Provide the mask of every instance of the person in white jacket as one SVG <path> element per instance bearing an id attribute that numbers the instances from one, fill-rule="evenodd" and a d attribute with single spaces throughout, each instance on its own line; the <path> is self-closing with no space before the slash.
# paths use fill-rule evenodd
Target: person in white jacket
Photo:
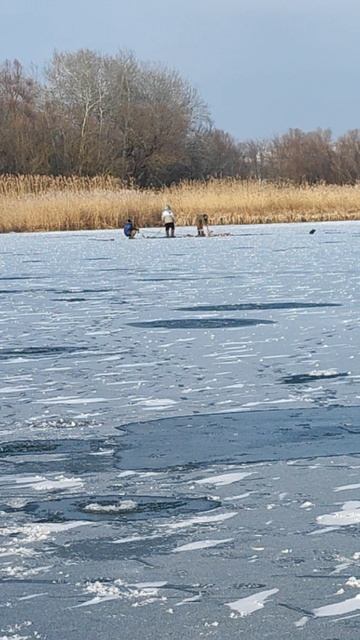
<path id="1" fill-rule="evenodd" d="M 165 209 L 163 211 L 161 216 L 162 222 L 165 227 L 166 235 L 166 237 L 174 237 L 175 235 L 175 216 L 171 209 L 170 205 L 166 205 Z"/>

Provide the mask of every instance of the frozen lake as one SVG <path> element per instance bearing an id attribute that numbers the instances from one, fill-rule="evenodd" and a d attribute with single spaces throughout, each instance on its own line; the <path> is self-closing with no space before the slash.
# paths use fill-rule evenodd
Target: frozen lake
<path id="1" fill-rule="evenodd" d="M 217 638 L 355 640 L 360 634 L 360 365 L 359 356 L 360 334 L 360 223 L 322 223 L 311 236 L 309 224 L 214 228 L 217 238 L 188 237 L 189 230 L 178 229 L 178 238 L 166 240 L 158 229 L 149 230 L 130 243 L 120 231 L 2 235 L 0 243 L 0 640 L 140 640 Z"/>

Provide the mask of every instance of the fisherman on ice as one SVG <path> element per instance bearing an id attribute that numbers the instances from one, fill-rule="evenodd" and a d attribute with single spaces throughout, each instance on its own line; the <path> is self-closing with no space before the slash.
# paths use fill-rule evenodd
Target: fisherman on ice
<path id="1" fill-rule="evenodd" d="M 166 205 L 165 209 L 163 211 L 161 216 L 162 222 L 165 227 L 166 237 L 174 237 L 175 235 L 175 216 L 171 209 L 170 205 Z"/>
<path id="2" fill-rule="evenodd" d="M 131 219 L 128 219 L 125 225 L 124 226 L 124 235 L 130 239 L 134 239 L 139 230 Z"/>
<path id="3" fill-rule="evenodd" d="M 201 213 L 197 215 L 196 220 L 197 233 L 198 237 L 205 237 L 205 227 L 208 237 L 210 233 L 208 225 L 208 215 L 205 213 Z"/>

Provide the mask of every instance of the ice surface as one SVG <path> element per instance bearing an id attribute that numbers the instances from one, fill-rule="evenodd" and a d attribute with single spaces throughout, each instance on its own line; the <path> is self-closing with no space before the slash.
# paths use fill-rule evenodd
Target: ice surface
<path id="1" fill-rule="evenodd" d="M 360 326 L 359 223 L 323 223 L 311 237 L 308 224 L 231 227 L 231 235 L 198 241 L 179 228 L 177 241 L 139 239 L 129 244 L 120 231 L 1 235 L 0 246 L 0 638 L 35 640 L 157 639 L 194 640 L 205 638 L 286 640 L 298 636 L 305 640 L 353 640 L 360 636 L 359 573 L 359 470 Z"/>

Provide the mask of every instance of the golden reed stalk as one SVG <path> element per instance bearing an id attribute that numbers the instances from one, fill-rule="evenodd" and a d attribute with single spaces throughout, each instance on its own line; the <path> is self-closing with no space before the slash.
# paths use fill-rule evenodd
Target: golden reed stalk
<path id="1" fill-rule="evenodd" d="M 198 212 L 208 213 L 211 224 L 239 224 L 336 220 L 360 220 L 360 187 L 331 185 L 299 186 L 252 181 L 242 181 L 233 179 L 213 180 L 206 182 L 190 182 L 157 190 L 124 187 L 119 180 L 109 177 L 53 177 L 32 175 L 20 176 L 1 175 L 0 180 L 0 232 L 71 230 L 113 228 L 122 226 L 129 216 L 141 227 L 156 226 L 160 225 L 160 213 L 165 204 L 170 204 L 175 213 L 178 225 L 192 225 Z"/>

